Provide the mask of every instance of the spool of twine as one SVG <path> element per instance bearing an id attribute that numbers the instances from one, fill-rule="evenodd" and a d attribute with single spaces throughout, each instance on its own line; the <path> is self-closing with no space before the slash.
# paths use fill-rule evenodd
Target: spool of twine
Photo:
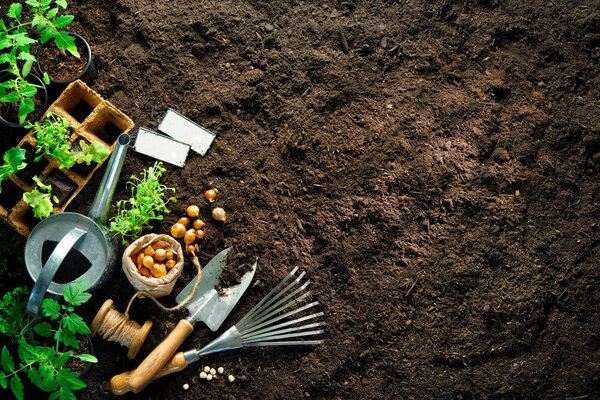
<path id="1" fill-rule="evenodd" d="M 152 322 L 148 321 L 142 326 L 135 322 L 129 319 L 128 313 L 131 301 L 124 315 L 113 308 L 113 300 L 107 299 L 102 306 L 96 315 L 91 325 L 91 336 L 95 336 L 96 333 L 100 334 L 105 340 L 118 343 L 123 346 L 129 348 L 128 358 L 133 359 L 137 354 L 147 337 L 152 326 Z"/>

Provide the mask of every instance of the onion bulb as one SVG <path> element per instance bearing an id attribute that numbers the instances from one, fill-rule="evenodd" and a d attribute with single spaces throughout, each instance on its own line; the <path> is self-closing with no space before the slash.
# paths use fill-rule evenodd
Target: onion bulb
<path id="1" fill-rule="evenodd" d="M 179 239 L 185 236 L 186 228 L 183 224 L 177 223 L 172 226 L 171 230 L 171 234 L 174 238 Z"/>
<path id="2" fill-rule="evenodd" d="M 153 247 L 152 246 L 148 246 L 144 251 L 145 255 L 149 256 L 153 256 L 155 251 Z"/>
<path id="3" fill-rule="evenodd" d="M 194 229 L 198 230 L 202 229 L 205 225 L 205 223 L 200 219 L 196 219 L 195 221 L 194 219 L 193 225 Z"/>
<path id="4" fill-rule="evenodd" d="M 154 265 L 155 261 L 153 257 L 149 256 L 145 256 L 143 260 L 143 266 L 150 269 Z"/>
<path id="5" fill-rule="evenodd" d="M 205 232 L 202 230 L 197 230 L 196 233 L 196 238 L 199 239 L 203 239 L 205 235 Z"/>
<path id="6" fill-rule="evenodd" d="M 173 251 L 169 250 L 166 252 L 166 256 L 167 260 L 173 260 L 175 257 L 175 253 Z"/>
<path id="7" fill-rule="evenodd" d="M 199 207 L 195 205 L 190 205 L 186 210 L 187 214 L 190 218 L 194 218 L 198 217 L 199 213 Z"/>
<path id="8" fill-rule="evenodd" d="M 193 229 L 189 229 L 184 235 L 184 241 L 186 245 L 189 245 L 193 243 L 196 239 L 196 231 Z"/>
<path id="9" fill-rule="evenodd" d="M 145 267 L 141 267 L 138 271 L 143 276 L 150 278 L 152 277 L 152 273 L 151 273 L 150 269 L 149 269 Z"/>
<path id="10" fill-rule="evenodd" d="M 167 260 L 166 265 L 167 268 L 170 269 L 174 267 L 176 263 L 176 261 L 171 259 L 172 260 Z"/>
<path id="11" fill-rule="evenodd" d="M 166 265 L 162 263 L 155 263 L 152 268 L 151 271 L 153 276 L 158 278 L 160 277 L 164 277 L 167 273 Z"/>
<path id="12" fill-rule="evenodd" d="M 214 202 L 218 191 L 217 189 L 210 189 L 205 192 L 205 197 L 210 203 Z"/>
<path id="13" fill-rule="evenodd" d="M 212 210 L 212 215 L 214 219 L 218 221 L 225 222 L 226 220 L 226 215 L 225 210 L 221 207 L 217 207 Z"/>
<path id="14" fill-rule="evenodd" d="M 187 252 L 191 253 L 195 252 L 195 245 L 191 244 L 187 246 L 186 249 Z"/>
<path id="15" fill-rule="evenodd" d="M 183 217 L 179 219 L 177 223 L 179 223 L 187 227 L 189 225 L 190 221 L 191 220 L 187 217 Z"/>
<path id="16" fill-rule="evenodd" d="M 165 260 L 166 258 L 166 250 L 164 249 L 157 249 L 154 254 L 153 256 L 155 260 L 161 262 Z"/>

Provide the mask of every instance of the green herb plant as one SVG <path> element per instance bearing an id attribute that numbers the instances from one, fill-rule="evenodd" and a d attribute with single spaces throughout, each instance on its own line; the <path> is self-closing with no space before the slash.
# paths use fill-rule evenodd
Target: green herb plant
<path id="1" fill-rule="evenodd" d="M 58 15 L 61 8 L 66 10 L 67 0 L 26 0 L 25 4 L 29 5 L 29 19 L 24 16 L 22 3 L 12 3 L 6 15 L 9 20 L 0 19 L 0 65 L 5 64 L 9 66 L 0 72 L 7 72 L 11 75 L 11 79 L 0 83 L 0 102 L 18 103 L 18 113 L 19 123 L 23 124 L 26 120 L 28 115 L 35 110 L 33 98 L 42 86 L 30 83 L 27 78 L 36 59 L 31 53 L 31 45 L 39 42 L 30 36 L 27 29 L 40 31 L 40 42 L 45 43 L 52 38 L 56 45 L 63 53 L 67 51 L 76 57 L 80 57 L 75 44 L 75 39 L 62 29 L 69 25 L 75 18 L 71 15 Z M 45 84 L 49 84 L 50 80 L 46 72 L 44 73 L 43 80 Z"/>
<path id="2" fill-rule="evenodd" d="M 25 168 L 27 164 L 24 162 L 25 158 L 25 149 L 19 148 L 12 148 L 4 153 L 3 158 L 5 164 L 0 167 L 0 183 L 8 178 L 9 175 Z M 1 185 L 0 187 L 0 193 L 1 191 Z"/>
<path id="3" fill-rule="evenodd" d="M 56 204 L 59 202 L 57 198 L 51 194 L 52 187 L 43 183 L 36 175 L 32 179 L 37 183 L 37 187 L 31 191 L 23 194 L 23 200 L 33 208 L 34 217 L 41 219 L 48 217 L 51 213 L 53 208 L 53 200 Z"/>
<path id="4" fill-rule="evenodd" d="M 32 335 L 32 329 L 37 320 L 32 316 L 25 313 L 26 304 L 28 300 L 29 290 L 26 286 L 20 286 L 9 292 L 5 293 L 0 303 L 0 333 L 12 338 L 13 343 L 17 342 L 22 338 L 31 339 Z"/>
<path id="5" fill-rule="evenodd" d="M 54 340 L 55 344 L 48 346 L 41 344 L 35 339 L 29 340 L 22 336 L 18 341 L 18 357 L 16 361 L 6 345 L 2 348 L 1 357 L 0 385 L 4 390 L 9 387 L 17 399 L 22 400 L 24 396 L 23 376 L 26 374 L 30 382 L 42 390 L 51 393 L 48 399 L 75 399 L 73 392 L 87 386 L 80 378 L 78 373 L 65 366 L 73 354 L 72 349 L 79 349 L 77 334 L 89 334 L 90 330 L 81 317 L 74 313 L 75 307 L 83 304 L 88 301 L 91 295 L 85 292 L 86 284 L 85 280 L 79 280 L 73 288 L 70 284 L 66 286 L 63 298 L 66 304 L 59 304 L 56 300 L 48 298 L 44 299 L 42 305 L 43 314 L 52 322 L 39 322 L 33 327 L 33 331 L 42 339 L 42 343 Z M 79 354 L 75 356 L 85 362 L 97 363 L 97 358 L 88 354 Z"/>
<path id="6" fill-rule="evenodd" d="M 69 122 L 64 118 L 49 111 L 46 116 L 45 120 L 42 122 L 37 121 L 26 128 L 33 128 L 36 136 L 36 154 L 39 154 L 34 161 L 38 161 L 42 158 L 44 153 L 53 158 L 59 160 L 59 167 L 68 169 L 77 163 L 78 164 L 86 163 L 88 166 L 92 162 L 98 163 L 105 159 L 110 153 L 109 149 L 104 145 L 98 141 L 93 141 L 89 146 L 82 139 L 80 142 L 81 151 L 72 151 L 71 145 L 69 141 L 71 135 Z"/>
<path id="7" fill-rule="evenodd" d="M 118 201 L 117 205 L 119 209 L 117 216 L 111 219 L 110 226 L 110 230 L 120 234 L 123 239 L 123 244 L 126 244 L 126 238 L 138 238 L 144 228 L 152 228 L 149 222 L 152 220 L 163 220 L 163 215 L 161 214 L 170 212 L 165 205 L 169 202 L 176 202 L 175 198 L 170 196 L 165 203 L 164 198 L 168 192 L 175 193 L 175 189 L 160 184 L 159 180 L 165 171 L 161 163 L 156 163 L 154 166 L 142 171 L 140 178 L 132 175 L 127 183 L 131 188 L 131 195 L 130 199 Z"/>

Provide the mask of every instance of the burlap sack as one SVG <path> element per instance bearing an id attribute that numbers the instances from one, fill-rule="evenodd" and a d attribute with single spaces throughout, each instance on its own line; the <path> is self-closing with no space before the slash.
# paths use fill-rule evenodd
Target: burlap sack
<path id="1" fill-rule="evenodd" d="M 139 238 L 126 248 L 122 258 L 122 268 L 129 281 L 137 291 L 145 292 L 156 298 L 167 296 L 172 290 L 178 277 L 181 273 L 184 265 L 184 257 L 181 246 L 175 239 L 168 235 L 162 234 L 149 234 Z M 143 276 L 138 272 L 136 264 L 132 261 L 131 256 L 158 240 L 163 240 L 170 244 L 170 248 L 176 251 L 178 255 L 178 260 L 175 266 L 167 272 L 165 276 L 160 278 L 150 277 L 150 278 Z"/>

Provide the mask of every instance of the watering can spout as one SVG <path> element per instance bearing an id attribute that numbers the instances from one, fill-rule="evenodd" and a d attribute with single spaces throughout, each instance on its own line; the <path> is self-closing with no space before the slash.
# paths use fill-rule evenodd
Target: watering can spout
<path id="1" fill-rule="evenodd" d="M 95 197 L 89 212 L 88 217 L 102 225 L 106 223 L 112 200 L 122 167 L 130 139 L 128 134 L 123 133 L 118 137 L 117 144 L 114 149 L 105 171 L 98 191 Z"/>

